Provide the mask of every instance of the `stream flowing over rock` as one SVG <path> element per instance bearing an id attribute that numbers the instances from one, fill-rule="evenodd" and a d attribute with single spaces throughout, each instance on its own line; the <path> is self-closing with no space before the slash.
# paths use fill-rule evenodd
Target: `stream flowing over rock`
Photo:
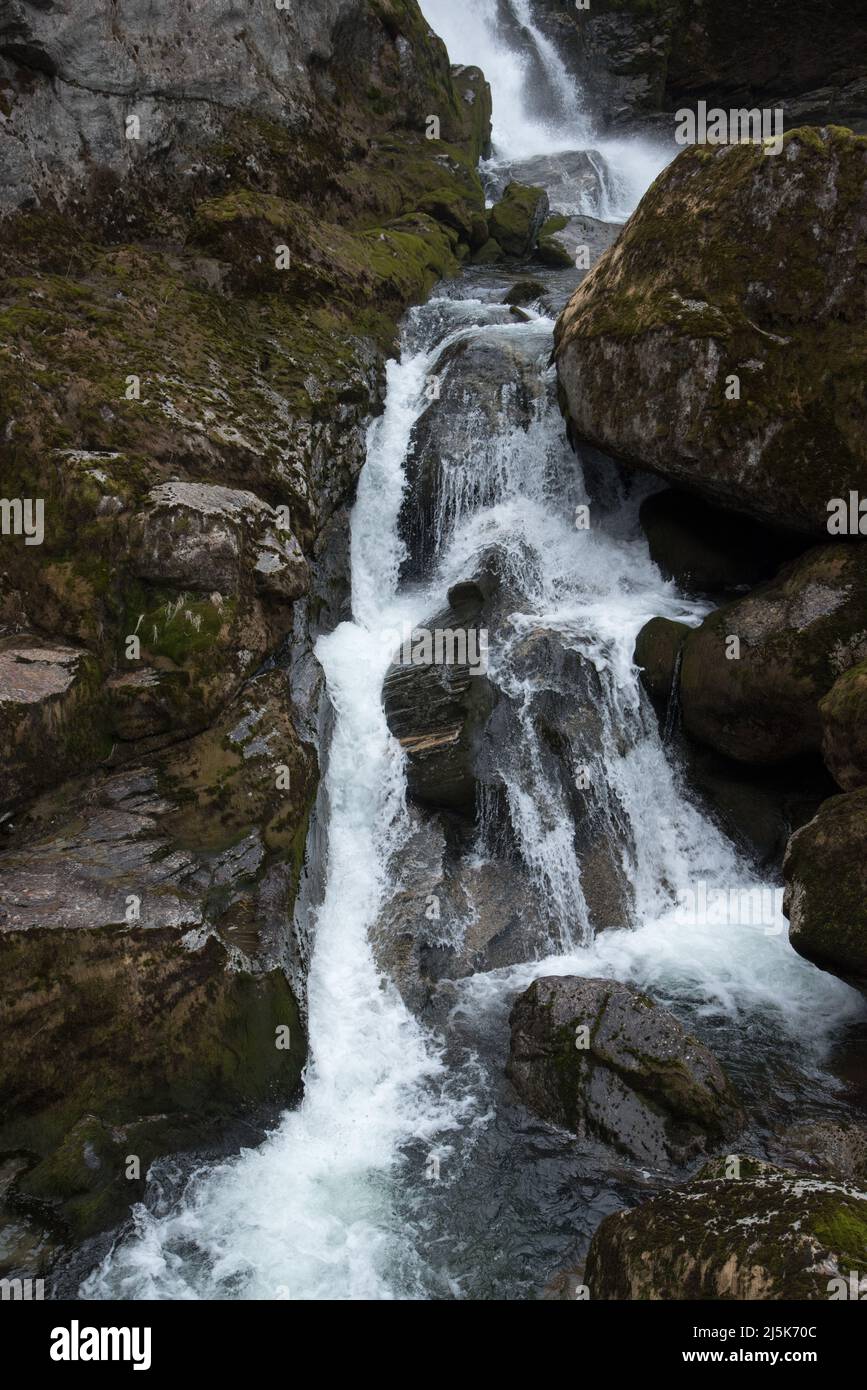
<path id="1" fill-rule="evenodd" d="M 0 1015 L 0 1284 L 45 1278 L 48 1298 L 134 1302 L 527 1301 L 554 1296 L 649 1299 L 829 1298 L 863 1256 L 867 1145 L 863 1061 L 867 956 L 864 544 L 867 138 L 832 121 L 867 116 L 867 73 L 853 1 L 653 0 L 337 0 L 239 5 L 236 0 L 0 0 Z M 677 151 L 674 109 L 708 102 L 782 104 L 788 129 L 779 151 L 746 142 Z"/>

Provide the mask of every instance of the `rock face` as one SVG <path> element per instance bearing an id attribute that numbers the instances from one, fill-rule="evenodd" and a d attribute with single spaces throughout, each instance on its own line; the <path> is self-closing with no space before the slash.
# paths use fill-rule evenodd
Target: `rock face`
<path id="1" fill-rule="evenodd" d="M 822 968 L 838 975 L 867 992 L 867 789 L 863 788 L 823 802 L 816 816 L 790 839 L 784 866 L 786 889 L 784 908 L 790 922 L 790 942 L 796 950 Z"/>
<path id="2" fill-rule="evenodd" d="M 845 672 L 835 683 L 819 705 L 822 728 L 822 751 L 825 762 L 838 784 L 843 790 L 850 791 L 867 784 L 867 664 L 863 663 Z"/>
<path id="3" fill-rule="evenodd" d="M 539 233 L 549 214 L 549 200 L 544 188 L 530 187 L 513 182 L 507 186 L 501 200 L 493 207 L 488 218 L 490 235 L 507 255 L 521 258 L 529 255 L 536 243 Z"/>
<path id="4" fill-rule="evenodd" d="M 867 659 L 867 570 L 860 546 L 829 545 L 813 549 L 783 569 L 777 578 L 734 603 L 717 610 L 687 637 L 684 647 L 680 692 L 685 733 L 731 758 L 748 763 L 773 763 L 821 749 L 822 731 L 819 703 L 843 672 Z"/>
<path id="5" fill-rule="evenodd" d="M 0 638 L 0 761 L 3 767 L 3 785 L 0 794 L 0 809 L 6 809 L 36 795 L 60 776 L 69 775 L 107 755 L 109 748 L 104 729 L 105 701 L 100 699 L 98 667 L 87 650 L 47 639 L 24 635 Z"/>
<path id="6" fill-rule="evenodd" d="M 557 325 L 558 373 L 573 436 L 629 464 L 646 468 L 725 507 L 803 532 L 827 535 L 828 503 L 867 479 L 866 420 L 859 365 L 867 348 L 861 305 L 867 292 L 867 268 L 859 252 L 867 211 L 867 140 L 835 127 L 791 131 L 776 158 L 754 145 L 687 148 L 652 186 L 615 246 L 585 278 Z"/>
<path id="7" fill-rule="evenodd" d="M 733 0 L 723 12 L 710 0 L 595 0 L 589 11 L 576 11 L 558 0 L 532 0 L 533 16 L 557 46 L 581 84 L 589 109 L 602 113 L 612 125 L 623 125 L 659 112 L 672 112 L 699 99 L 726 107 L 783 105 L 790 123 L 805 120 L 816 122 L 867 113 L 867 29 L 860 0 L 844 0 L 829 10 L 818 0 Z M 822 44 L 814 42 L 821 29 Z"/>
<path id="8" fill-rule="evenodd" d="M 600 1224 L 590 1245 L 584 1277 L 592 1299 L 661 1300 L 820 1300 L 858 1296 L 851 1293 L 850 1272 L 861 1270 L 867 1241 L 867 1191 L 810 1175 L 776 1170 L 753 1160 L 733 1156 L 710 1165 L 708 1177 L 660 1194 L 633 1210 L 612 1214 Z M 727 1179 L 720 1175 L 737 1164 L 741 1176 Z"/>
<path id="9" fill-rule="evenodd" d="M 109 1225 L 142 1193 L 148 1165 L 159 1153 L 201 1142 L 207 1127 L 271 1101 L 289 1102 L 297 1089 L 307 1046 L 297 1004 L 304 986 L 288 933 L 303 861 L 307 816 L 315 784 L 315 759 L 294 732 L 284 676 L 274 671 L 248 687 L 221 725 L 141 766 L 69 785 L 38 801 L 0 859 L 0 962 L 4 1015 L 12 1029 L 0 1065 L 0 1150 L 15 1150 L 27 1158 L 12 1187 L 19 1202 L 41 1202 L 62 1231 L 81 1237 Z M 134 1180 L 124 1170 L 130 1152 L 142 1159 Z M 276 784 L 275 765 L 285 768 L 284 788 Z"/>
<path id="10" fill-rule="evenodd" d="M 631 987 L 608 980 L 554 977 L 537 980 L 516 1002 L 511 1013 L 511 1043 L 507 1074 L 528 1106 L 546 1118 L 583 1136 L 590 1135 L 608 1142 L 636 1162 L 656 1167 L 684 1163 L 737 1128 L 740 1118 L 737 1100 L 714 1056 L 665 1011 Z"/>

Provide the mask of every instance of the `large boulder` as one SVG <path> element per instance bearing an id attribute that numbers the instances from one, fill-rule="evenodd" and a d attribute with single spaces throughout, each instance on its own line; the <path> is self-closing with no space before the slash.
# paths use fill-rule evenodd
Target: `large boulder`
<path id="1" fill-rule="evenodd" d="M 776 763 L 798 755 L 821 751 L 822 723 L 818 705 L 844 671 L 867 659 L 867 567 L 861 546 L 840 543 L 817 547 L 783 569 L 777 578 L 738 601 L 717 610 L 689 634 L 684 645 L 680 687 L 683 727 L 687 734 L 730 758 L 749 763 Z"/>
<path id="2" fill-rule="evenodd" d="M 548 216 L 550 208 L 548 196 L 543 188 L 526 186 L 513 182 L 508 185 L 499 202 L 495 204 L 488 217 L 491 238 L 496 241 L 507 255 L 518 257 L 528 256 L 534 248 L 540 231 Z"/>
<path id="3" fill-rule="evenodd" d="M 851 668 L 838 678 L 819 706 L 822 728 L 822 751 L 825 762 L 839 786 L 847 792 L 867 784 L 867 662 Z"/>
<path id="4" fill-rule="evenodd" d="M 867 328 L 860 308 L 867 293 L 867 265 L 860 251 L 867 209 L 867 140 L 834 127 L 790 132 L 777 158 L 755 144 L 689 148 L 656 180 L 616 244 L 582 283 L 557 324 L 558 371 L 573 437 L 748 515 L 809 533 L 827 533 L 829 500 L 847 497 L 854 480 L 867 476 L 867 423 L 862 366 L 867 346 Z"/>
<path id="5" fill-rule="evenodd" d="M 734 1154 L 707 1166 L 707 1174 L 685 1187 L 667 1190 L 632 1210 L 614 1213 L 602 1222 L 591 1241 L 584 1275 L 592 1300 L 817 1300 L 863 1297 L 858 1287 L 867 1240 L 867 1191 L 824 1178 L 780 1170 Z M 851 1275 L 854 1270 L 856 1292 L 852 1294 Z"/>
<path id="6" fill-rule="evenodd" d="M 683 1164 L 738 1128 L 741 1118 L 737 1099 L 716 1058 L 673 1017 L 631 986 L 604 979 L 555 977 L 539 979 L 517 999 L 511 1014 L 511 1043 L 507 1073 L 525 1103 L 540 1115 L 582 1136 L 594 1136 L 612 1145 L 638 1163 L 658 1167 Z"/>
<path id="7" fill-rule="evenodd" d="M 783 908 L 790 921 L 790 943 L 801 955 L 867 992 L 867 787 L 824 801 L 815 817 L 791 837 L 784 864 L 786 888 Z"/>

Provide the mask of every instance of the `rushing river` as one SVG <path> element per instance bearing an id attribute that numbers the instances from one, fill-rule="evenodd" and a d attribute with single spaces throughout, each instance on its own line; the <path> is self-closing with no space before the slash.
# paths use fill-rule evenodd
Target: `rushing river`
<path id="1" fill-rule="evenodd" d="M 310 1058 L 303 1102 L 256 1148 L 193 1173 L 181 1189 L 157 1192 L 83 1286 L 84 1297 L 346 1299 L 535 1297 L 555 1270 L 578 1261 L 602 1215 L 642 1196 L 657 1180 L 532 1118 L 517 1104 L 503 1077 L 510 1001 L 537 975 L 559 973 L 606 976 L 641 984 L 711 1044 L 764 1123 L 836 1104 L 828 1060 L 839 1030 L 864 1012 L 856 994 L 791 952 L 771 884 L 763 885 L 775 911 L 750 924 L 679 910 L 691 893 L 760 889 L 753 870 L 687 796 L 646 702 L 631 660 L 636 633 L 656 613 L 696 623 L 704 611 L 661 578 L 638 531 L 634 502 L 608 512 L 585 531 L 575 527 L 576 510 L 586 499 L 581 462 L 566 447 L 549 364 L 554 317 L 536 308 L 521 322 L 503 308 L 503 274 L 471 270 L 406 319 L 402 357 L 389 365 L 386 413 L 373 424 L 352 521 L 352 619 L 316 646 L 334 715 L 320 805 L 327 811 L 326 890 L 316 913 L 309 983 Z M 605 807 L 634 895 L 629 922 L 593 937 L 567 805 L 531 748 L 503 749 L 501 770 L 521 860 L 551 934 L 538 958 L 450 985 L 449 1010 L 437 1027 L 419 1022 L 375 962 L 370 933 L 397 886 L 394 869 L 411 832 L 402 754 L 387 729 L 380 692 L 394 646 L 388 636 L 440 609 L 449 586 L 472 575 L 474 557 L 494 549 L 503 557 L 518 593 L 508 627 L 490 634 L 490 677 L 518 709 L 525 679 L 512 656 L 520 633 L 542 626 L 596 668 L 602 690 L 597 764 L 607 789 Z M 456 60 L 480 63 L 495 88 L 495 165 L 592 146 L 609 164 L 620 201 L 583 209 L 604 217 L 625 216 L 666 156 L 640 143 L 594 141 L 589 114 L 567 106 L 575 94 L 551 46 L 533 28 L 523 0 L 513 0 L 546 68 L 553 97 L 547 116 L 527 109 L 527 60 L 509 49 L 492 24 L 494 1 L 427 0 L 425 11 Z M 469 427 L 478 443 L 450 470 L 436 527 L 435 559 L 424 581 L 405 582 L 399 523 L 410 439 L 443 356 L 467 338 L 530 365 L 539 386 L 529 421 L 504 391 L 496 436 Z M 571 272 L 544 272 L 553 305 L 561 302 L 578 277 Z M 462 409 L 474 413 L 474 381 L 467 379 Z"/>

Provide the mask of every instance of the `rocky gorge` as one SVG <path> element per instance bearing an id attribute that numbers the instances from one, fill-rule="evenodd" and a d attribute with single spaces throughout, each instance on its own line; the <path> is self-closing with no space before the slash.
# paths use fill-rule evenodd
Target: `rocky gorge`
<path id="1" fill-rule="evenodd" d="M 771 70 L 765 41 L 778 19 L 743 0 L 727 45 L 701 0 L 599 3 L 586 18 L 554 0 L 486 0 L 468 17 L 450 0 L 310 0 L 301 6 L 33 4 L 0 7 L 3 535 L 0 574 L 0 1175 L 0 1274 L 49 1276 L 55 1295 L 97 1298 L 819 1299 L 867 1258 L 865 803 L 867 760 L 861 716 L 867 669 L 865 318 L 867 291 L 867 84 L 855 7 L 838 6 L 820 58 L 809 45 L 813 0 L 793 5 L 791 40 Z M 670 113 L 696 100 L 782 104 L 788 125 L 779 156 L 748 142 L 676 149 Z M 43 503 L 41 544 L 16 524 L 24 498 Z"/>

